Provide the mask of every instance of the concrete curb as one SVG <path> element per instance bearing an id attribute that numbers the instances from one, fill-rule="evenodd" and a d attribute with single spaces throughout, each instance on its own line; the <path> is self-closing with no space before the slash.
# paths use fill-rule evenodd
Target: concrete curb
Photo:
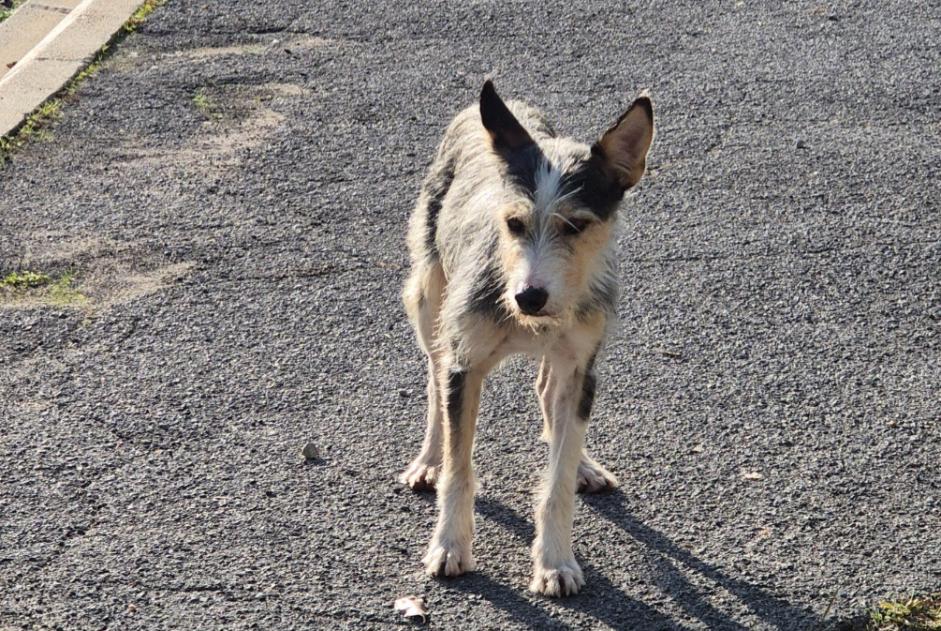
<path id="1" fill-rule="evenodd" d="M 29 0 L 18 8 L 12 16 L 0 24 L 0 138 L 17 129 L 31 113 L 91 62 L 98 50 L 109 41 L 141 4 L 143 0 Z"/>

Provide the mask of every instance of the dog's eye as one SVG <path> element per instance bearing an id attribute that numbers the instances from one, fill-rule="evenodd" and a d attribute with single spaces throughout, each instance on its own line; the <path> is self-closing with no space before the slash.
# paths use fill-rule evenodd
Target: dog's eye
<path id="1" fill-rule="evenodd" d="M 584 229 L 588 227 L 589 222 L 583 219 L 573 218 L 563 223 L 562 228 L 563 235 L 575 235 L 581 233 Z"/>
<path id="2" fill-rule="evenodd" d="M 516 218 L 511 218 L 507 220 L 507 227 L 511 234 L 518 236 L 522 235 L 525 231 L 525 227 L 524 223 L 520 220 Z"/>

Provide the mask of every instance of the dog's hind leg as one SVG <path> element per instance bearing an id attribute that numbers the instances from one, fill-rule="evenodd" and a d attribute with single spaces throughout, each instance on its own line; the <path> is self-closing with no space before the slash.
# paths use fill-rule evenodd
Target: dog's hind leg
<path id="1" fill-rule="evenodd" d="M 577 472 L 576 488 L 578 493 L 598 493 L 612 490 L 618 486 L 618 482 L 615 476 L 608 471 L 588 454 L 587 449 L 583 449 Z M 536 388 L 544 422 L 541 440 L 551 444 L 553 433 L 553 418 L 550 412 L 551 403 L 553 396 L 550 386 L 554 383 L 550 378 L 552 367 L 545 356 L 541 361 L 536 384 Z M 593 365 L 587 368 L 592 390 L 590 394 L 591 402 L 587 398 L 583 404 L 586 420 L 589 413 L 594 394 L 595 376 Z"/>
<path id="2" fill-rule="evenodd" d="M 577 489 L 579 493 L 600 493 L 610 491 L 618 487 L 618 482 L 617 478 L 589 455 L 587 450 L 583 450 L 577 473 Z"/>
<path id="3" fill-rule="evenodd" d="M 443 272 L 439 264 L 412 274 L 406 286 L 403 296 L 407 311 L 415 329 L 420 345 L 428 357 L 427 418 L 425 437 L 419 454 L 399 477 L 399 481 L 415 490 L 433 490 L 440 470 L 443 445 L 443 410 L 437 377 L 441 360 L 440 352 L 435 341 L 435 328 L 439 313 L 445 284 Z"/>

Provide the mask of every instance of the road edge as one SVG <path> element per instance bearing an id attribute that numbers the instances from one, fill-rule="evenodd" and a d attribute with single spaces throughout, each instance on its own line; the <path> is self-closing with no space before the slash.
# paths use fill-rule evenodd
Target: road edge
<path id="1" fill-rule="evenodd" d="M 153 11 L 166 4 L 168 0 L 127 0 L 122 3 L 113 3 L 108 0 L 83 0 L 84 12 L 73 16 L 67 25 L 65 18 L 22 58 L 25 65 L 13 75 L 12 71 L 0 77 L 0 168 L 8 161 L 13 153 L 61 115 L 62 106 L 75 94 L 82 82 L 97 73 L 102 62 L 113 53 L 114 47 L 143 24 Z M 39 77 L 43 85 L 41 100 L 35 91 L 28 102 L 17 89 L 29 79 Z M 103 15 L 92 10 L 105 6 L 110 11 L 109 19 L 100 21 L 92 39 L 87 32 L 88 20 L 94 21 Z M 19 104 L 11 108 L 15 113 L 8 124 L 3 124 L 4 99 L 10 104 L 15 100 Z M 71 59 L 65 60 L 60 56 L 44 53 L 55 53 L 64 49 L 72 52 Z M 18 13 L 30 3 L 25 3 L 17 8 Z M 57 70 L 54 80 L 48 75 Z M 15 15 L 0 26 L 9 24 Z"/>

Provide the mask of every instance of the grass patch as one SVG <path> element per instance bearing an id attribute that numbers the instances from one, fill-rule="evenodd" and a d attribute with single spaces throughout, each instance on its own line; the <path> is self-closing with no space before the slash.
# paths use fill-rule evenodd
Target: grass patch
<path id="1" fill-rule="evenodd" d="M 10 7 L 4 6 L 0 6 L 0 22 L 2 22 L 11 16 L 18 5 L 22 3 L 23 0 L 13 0 Z"/>
<path id="2" fill-rule="evenodd" d="M 31 139 L 46 141 L 52 138 L 51 132 L 47 129 L 49 125 L 61 117 L 62 100 L 54 98 L 45 102 L 31 114 L 27 118 L 18 130 L 11 135 L 0 137 L 0 167 L 4 164 L 9 154 L 22 146 Z"/>
<path id="3" fill-rule="evenodd" d="M 48 294 L 49 300 L 53 305 L 60 306 L 70 306 L 84 304 L 88 299 L 74 287 L 74 281 L 72 273 L 67 273 L 62 276 L 54 283 L 50 285 Z"/>
<path id="4" fill-rule="evenodd" d="M 168 0 L 146 0 L 132 15 L 122 27 L 123 32 L 127 33 L 131 33 L 138 29 L 155 10 L 166 3 Z"/>
<path id="5" fill-rule="evenodd" d="M 207 118 L 216 120 L 222 117 L 217 104 L 206 92 L 204 88 L 200 88 L 193 94 L 192 101 L 195 108 Z"/>
<path id="6" fill-rule="evenodd" d="M 864 631 L 941 631 L 941 592 L 926 596 L 922 597 L 912 596 L 905 600 L 891 601 L 880 601 L 878 605 L 868 612 L 868 618 Z"/>
<path id="7" fill-rule="evenodd" d="M 84 305 L 88 301 L 87 297 L 76 289 L 74 275 L 71 271 L 64 273 L 56 278 L 44 273 L 26 270 L 7 274 L 0 279 L 0 302 L 16 303 L 29 305 L 33 304 L 48 305 L 63 307 Z"/>
<path id="8" fill-rule="evenodd" d="M 98 50 L 91 63 L 76 74 L 66 85 L 29 115 L 21 126 L 6 136 L 0 137 L 0 168 L 4 165 L 13 153 L 32 139 L 44 141 L 53 138 L 47 127 L 61 116 L 63 105 L 73 99 L 83 82 L 97 73 L 106 59 L 112 53 L 114 46 L 139 28 L 156 9 L 165 4 L 168 0 L 146 0 L 109 41 Z"/>
<path id="9" fill-rule="evenodd" d="M 208 116 L 211 115 L 214 108 L 213 102 L 203 89 L 199 89 L 194 94 L 192 98 L 192 102 L 197 109 Z"/>
<path id="10" fill-rule="evenodd" d="M 29 271 L 14 272 L 7 275 L 0 279 L 0 288 L 4 288 L 10 290 L 24 290 L 42 286 L 48 284 L 52 279 L 46 274 Z"/>

